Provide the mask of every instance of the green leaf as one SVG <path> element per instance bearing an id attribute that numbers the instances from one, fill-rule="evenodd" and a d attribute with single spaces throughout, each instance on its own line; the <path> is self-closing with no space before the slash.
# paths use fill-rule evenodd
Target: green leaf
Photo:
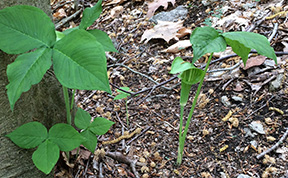
<path id="1" fill-rule="evenodd" d="M 89 113 L 80 108 L 78 108 L 75 116 L 75 126 L 80 129 L 87 129 L 91 123 L 91 117 Z"/>
<path id="2" fill-rule="evenodd" d="M 18 56 L 15 61 L 7 67 L 7 73 L 8 79 L 10 83 L 6 86 L 7 90 L 7 93 L 11 108 L 13 110 L 15 102 L 18 100 L 22 93 L 28 91 L 31 87 L 31 86 L 40 82 L 46 72 L 50 67 L 52 65 L 51 58 L 52 53 L 51 49 L 47 48 L 40 48 L 33 52 L 28 53 Z"/>
<path id="3" fill-rule="evenodd" d="M 131 95 L 128 93 L 126 93 L 118 89 L 117 88 L 117 92 L 121 93 L 120 94 L 116 95 L 113 100 L 118 100 L 126 98 Z M 120 87 L 120 89 L 127 91 L 131 90 L 130 89 L 129 87 Z"/>
<path id="4" fill-rule="evenodd" d="M 181 73 L 179 78 L 183 79 L 180 81 L 183 82 L 187 84 L 192 85 L 197 83 L 200 82 L 200 81 L 203 76 L 205 72 L 204 71 L 193 66 L 194 67 L 187 70 L 182 73 Z"/>
<path id="5" fill-rule="evenodd" d="M 193 67 L 194 67 L 193 64 L 190 63 L 185 61 L 180 57 L 177 57 L 173 60 L 170 73 L 173 74 L 179 73 L 189 69 Z"/>
<path id="6" fill-rule="evenodd" d="M 102 11 L 102 0 L 99 0 L 96 4 L 96 5 L 91 8 L 86 8 L 83 13 L 83 16 L 81 22 L 79 26 L 80 29 L 86 29 L 94 23 L 95 21 L 100 15 Z"/>
<path id="7" fill-rule="evenodd" d="M 84 90 L 103 90 L 111 94 L 107 73 L 107 68 L 105 51 L 100 43 L 96 41 L 95 37 L 86 31 L 77 29 L 73 31 L 60 40 L 56 42 L 56 43 L 53 49 L 53 66 L 55 74 L 57 78 L 61 84 L 68 88 Z"/>
<path id="8" fill-rule="evenodd" d="M 226 48 L 226 43 L 224 39 L 214 28 L 210 27 L 197 27 L 192 33 L 190 37 L 190 41 L 192 45 L 193 51 L 193 57 L 192 64 L 193 64 L 201 57 L 205 54 L 208 53 L 224 51 Z"/>
<path id="9" fill-rule="evenodd" d="M 113 122 L 102 117 L 98 117 L 96 118 L 95 118 L 93 122 L 91 124 L 88 129 L 94 133 L 96 135 L 102 135 L 106 133 L 114 123 L 115 122 Z"/>
<path id="10" fill-rule="evenodd" d="M 0 36 L 0 49 L 7 53 L 12 54 L 19 54 L 42 46 L 51 47 L 56 42 L 55 28 L 49 17 L 40 9 L 32 6 L 19 5 L 17 6 L 10 7 L 0 10 L 0 27 L 1 31 Z"/>
<path id="11" fill-rule="evenodd" d="M 59 147 L 54 143 L 49 140 L 46 140 L 44 143 L 40 144 L 36 151 L 33 153 L 32 158 L 33 162 L 37 168 L 46 174 L 49 174 L 59 159 L 60 151 Z"/>
<path id="12" fill-rule="evenodd" d="M 53 142 L 58 145 L 61 151 L 70 151 L 79 146 L 84 140 L 85 142 L 85 138 L 79 133 L 70 125 L 62 123 L 61 123 L 54 125 L 49 131 L 49 135 L 48 139 L 49 139 Z"/>
<path id="13" fill-rule="evenodd" d="M 115 48 L 113 43 L 109 37 L 106 33 L 100 30 L 96 29 L 92 30 L 88 30 L 89 33 L 93 35 L 96 39 L 103 47 L 105 51 L 114 52 L 118 52 Z"/>
<path id="14" fill-rule="evenodd" d="M 46 127 L 40 123 L 38 122 L 29 122 L 19 127 L 9 134 L 5 136 L 9 137 L 17 146 L 27 149 L 33 148 L 37 146 L 43 142 L 47 137 L 48 136 Z"/>
<path id="15" fill-rule="evenodd" d="M 94 153 L 97 143 L 97 138 L 95 134 L 93 134 L 90 130 L 86 130 L 80 133 L 82 136 L 86 138 L 86 142 L 85 140 L 82 144 L 89 150 L 93 153 Z"/>
<path id="16" fill-rule="evenodd" d="M 67 35 L 73 31 L 80 28 L 78 27 L 80 26 L 78 26 L 71 28 L 67 29 L 64 31 L 62 32 L 66 35 Z"/>
<path id="17" fill-rule="evenodd" d="M 184 82 L 181 82 L 181 86 L 180 97 L 180 104 L 181 106 L 185 106 L 186 105 L 189 98 L 189 95 L 191 88 L 192 85 L 188 84 Z"/>
<path id="18" fill-rule="evenodd" d="M 56 33 L 56 41 L 57 41 L 63 38 L 65 35 L 63 32 L 55 31 Z"/>
<path id="19" fill-rule="evenodd" d="M 256 33 L 248 32 L 228 32 L 222 34 L 226 40 L 227 44 L 231 46 L 233 51 L 242 58 L 244 64 L 246 64 L 247 58 L 248 60 L 248 55 L 251 49 L 255 49 L 258 53 L 262 55 L 272 59 L 277 63 L 277 58 L 273 48 L 271 47 L 269 42 L 265 36 Z"/>
<path id="20" fill-rule="evenodd" d="M 121 94 L 116 95 L 113 100 L 118 100 L 126 98 L 131 95 L 129 94 L 123 93 L 119 93 Z"/>

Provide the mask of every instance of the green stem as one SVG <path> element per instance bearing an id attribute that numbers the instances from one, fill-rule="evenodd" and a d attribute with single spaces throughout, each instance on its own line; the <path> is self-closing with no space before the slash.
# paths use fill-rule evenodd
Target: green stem
<path id="1" fill-rule="evenodd" d="M 73 89 L 73 93 L 71 99 L 70 111 L 72 111 L 74 106 L 74 98 L 76 91 L 77 90 Z"/>
<path id="2" fill-rule="evenodd" d="M 179 133 L 179 144 L 177 160 L 177 165 L 181 165 L 182 161 L 183 153 L 184 149 L 184 145 L 188 130 L 191 119 L 193 115 L 194 110 L 197 103 L 197 100 L 200 93 L 205 76 L 212 58 L 213 54 L 214 53 L 211 53 L 208 60 L 206 67 L 205 67 L 203 75 L 197 89 L 192 105 L 186 122 L 183 134 L 181 133 Z M 181 118 L 180 121 L 181 123 Z"/>
<path id="3" fill-rule="evenodd" d="M 62 85 L 64 97 L 66 110 L 67 118 L 67 122 L 70 126 L 71 124 L 71 115 L 70 110 L 69 97 L 68 88 L 63 86 Z"/>
<path id="4" fill-rule="evenodd" d="M 126 118 L 127 126 L 129 126 L 129 116 L 128 107 L 128 103 L 127 98 L 125 103 L 126 109 Z"/>

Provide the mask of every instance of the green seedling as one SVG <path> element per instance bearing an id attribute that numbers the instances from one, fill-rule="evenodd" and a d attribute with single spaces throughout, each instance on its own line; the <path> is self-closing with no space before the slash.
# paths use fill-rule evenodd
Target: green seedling
<path id="1" fill-rule="evenodd" d="M 125 100 L 126 116 L 126 122 L 129 127 L 129 120 L 128 105 L 128 98 L 130 95 L 130 94 L 125 92 L 118 89 L 117 88 L 117 92 L 119 92 L 119 94 L 114 97 L 114 100 L 126 99 Z M 130 88 L 128 87 L 121 87 L 119 88 L 126 91 L 130 91 Z"/>
<path id="2" fill-rule="evenodd" d="M 192 45 L 194 58 L 191 63 L 185 62 L 182 58 L 178 57 L 175 58 L 172 64 L 170 73 L 173 74 L 181 73 L 177 76 L 181 79 L 180 104 L 180 116 L 179 139 L 179 143 L 177 161 L 177 165 L 181 165 L 182 161 L 185 141 L 189 126 L 197 101 L 198 97 L 200 93 L 203 82 L 214 52 L 220 52 L 226 49 L 227 45 L 231 46 L 233 51 L 242 58 L 243 62 L 245 66 L 248 58 L 248 54 L 250 53 L 251 49 L 255 49 L 258 53 L 272 59 L 277 63 L 276 56 L 274 50 L 270 45 L 266 37 L 262 35 L 254 33 L 248 32 L 232 32 L 220 33 L 212 27 L 197 27 L 192 33 L 190 37 L 190 41 Z M 184 129 L 183 128 L 184 110 L 187 103 L 189 97 L 189 93 L 192 85 L 198 83 L 199 83 Z M 204 71 L 193 66 L 193 64 L 201 57 L 207 53 L 210 53 L 210 55 Z"/>
<path id="3" fill-rule="evenodd" d="M 59 158 L 60 151 L 68 152 L 82 144 L 93 152 L 97 143 L 97 139 L 96 135 L 101 135 L 106 133 L 114 122 L 101 118 L 95 118 L 92 123 L 90 114 L 80 109 L 76 112 L 75 125 L 83 131 L 79 134 L 71 125 L 72 120 L 71 115 L 74 99 L 69 100 L 68 89 L 74 89 L 85 90 L 102 90 L 111 93 L 107 73 L 107 68 L 105 51 L 117 52 L 111 40 L 105 32 L 98 30 L 87 30 L 88 27 L 92 25 L 102 12 L 102 0 L 99 0 L 95 6 L 84 10 L 80 26 L 61 32 L 57 32 L 49 17 L 41 10 L 32 6 L 19 5 L 10 7 L 0 10 L 0 50 L 10 54 L 20 54 L 13 63 L 9 64 L 7 68 L 7 74 L 9 83 L 6 87 L 11 110 L 13 110 L 15 104 L 23 92 L 27 92 L 31 86 L 40 82 L 46 72 L 52 66 L 57 79 L 62 84 L 66 108 L 67 118 L 67 124 L 62 123 L 54 125 L 48 132 L 44 125 L 38 122 L 31 122 L 23 125 L 7 135 L 15 144 L 22 148 L 28 149 L 38 147 L 34 153 L 32 159 L 37 168 L 46 174 L 50 173 Z"/>

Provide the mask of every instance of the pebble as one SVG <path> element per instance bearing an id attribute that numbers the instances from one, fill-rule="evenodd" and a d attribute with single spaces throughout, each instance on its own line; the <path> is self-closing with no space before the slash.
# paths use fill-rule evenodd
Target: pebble
<path id="1" fill-rule="evenodd" d="M 231 97 L 234 101 L 238 102 L 242 102 L 243 100 L 241 97 L 237 96 L 233 96 Z"/>
<path id="2" fill-rule="evenodd" d="M 245 133 L 245 137 L 251 136 L 252 137 L 256 136 L 253 134 L 252 133 L 250 129 L 249 128 L 245 128 L 243 129 L 246 134 Z"/>
<path id="3" fill-rule="evenodd" d="M 251 178 L 251 176 L 243 174 L 240 174 L 236 177 L 239 178 Z"/>
<path id="4" fill-rule="evenodd" d="M 279 74 L 275 80 L 270 83 L 269 90 L 271 91 L 275 91 L 280 89 L 283 82 L 284 75 L 283 74 Z"/>
<path id="5" fill-rule="evenodd" d="M 172 10 L 168 12 L 161 12 L 153 16 L 150 20 L 151 21 L 157 24 L 159 19 L 159 21 L 164 21 L 177 22 L 180 18 L 180 20 L 184 20 L 187 16 L 188 12 L 188 9 L 183 6 L 178 6 L 178 7 L 173 10 Z"/>
<path id="6" fill-rule="evenodd" d="M 228 97 L 225 95 L 221 97 L 221 102 L 222 102 L 224 106 L 228 107 L 231 106 L 231 102 L 230 102 Z"/>
<path id="7" fill-rule="evenodd" d="M 254 121 L 250 123 L 249 126 L 250 128 L 257 132 L 261 134 L 265 134 L 265 133 L 262 123 L 259 121 Z"/>

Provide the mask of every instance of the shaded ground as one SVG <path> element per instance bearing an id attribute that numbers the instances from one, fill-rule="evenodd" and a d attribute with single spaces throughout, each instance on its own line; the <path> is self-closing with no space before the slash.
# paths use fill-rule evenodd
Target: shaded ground
<path id="1" fill-rule="evenodd" d="M 75 164 L 74 169 L 62 166 L 58 168 L 57 177 L 67 177 L 71 174 L 75 177 L 136 177 L 135 172 L 127 162 L 131 160 L 137 160 L 135 168 L 141 177 L 237 177 L 240 173 L 254 177 L 279 177 L 287 175 L 288 166 L 287 161 L 288 157 L 287 144 L 286 140 L 277 149 L 267 154 L 268 163 L 263 163 L 263 158 L 257 159 L 258 154 L 271 147 L 283 136 L 288 126 L 288 93 L 287 74 L 288 62 L 287 56 L 279 55 L 280 65 L 267 71 L 271 78 L 273 71 L 277 71 L 275 77 L 282 73 L 281 88 L 274 91 L 269 90 L 271 81 L 264 84 L 258 91 L 252 90 L 254 86 L 250 71 L 237 67 L 237 75 L 234 75 L 230 69 L 222 76 L 218 75 L 213 77 L 211 72 L 207 77 L 202 88 L 202 97 L 199 101 L 190 124 L 182 165 L 179 167 L 175 166 L 178 146 L 179 114 L 179 99 L 180 87 L 178 78 L 164 85 L 166 88 L 158 87 L 151 91 L 156 82 L 160 83 L 168 80 L 173 77 L 169 72 L 173 59 L 178 56 L 192 56 L 192 47 L 175 54 L 160 52 L 176 42 L 172 40 L 168 45 L 163 39 L 154 39 L 145 44 L 139 42 L 144 31 L 153 27 L 153 23 L 146 20 L 144 11 L 147 11 L 147 5 L 141 1 L 128 1 L 121 4 L 125 8 L 120 17 L 113 19 L 108 17 L 112 8 L 119 5 L 103 6 L 103 14 L 94 26 L 108 33 L 119 52 L 118 54 L 108 53 L 108 64 L 112 95 L 98 91 L 78 91 L 76 98 L 78 106 L 90 112 L 93 117 L 103 116 L 115 122 L 115 123 L 107 134 L 99 138 L 97 149 L 103 148 L 106 152 L 121 152 L 121 156 L 117 158 L 94 156 L 89 153 L 85 148 L 81 148 L 79 157 L 71 162 Z M 185 27 L 203 26 L 204 19 L 212 16 L 205 12 L 209 8 L 215 10 L 224 5 L 218 2 L 205 6 L 199 1 L 177 1 L 175 6 L 183 5 L 188 6 L 189 13 L 185 21 Z M 128 85 L 133 92 L 138 92 L 145 89 L 151 89 L 136 96 L 128 98 L 129 126 L 126 121 L 125 99 L 114 101 L 113 97 L 117 95 L 116 88 Z M 261 26 L 256 26 L 255 31 L 268 37 L 272 33 L 274 23 L 284 24 L 286 18 L 278 18 L 264 21 Z M 284 47 L 282 41 L 287 35 L 287 30 L 279 30 L 277 34 L 271 41 L 272 47 L 277 51 L 283 51 Z M 234 66 L 240 58 L 227 58 L 210 66 L 209 70 Z M 102 145 L 103 141 L 108 141 L 117 138 L 127 132 L 131 133 L 137 128 L 141 128 L 142 132 L 114 144 Z M 265 134 L 259 134 L 248 126 L 254 121 L 258 121 L 264 128 Z M 226 122 L 222 120 L 231 111 L 233 112 L 232 117 L 237 119 L 240 123 L 234 125 L 232 120 Z M 190 106 L 197 87 L 193 85 L 191 92 Z M 232 24 L 227 31 L 239 30 L 239 26 Z M 222 102 L 223 96 L 227 96 L 230 103 Z M 231 11 L 221 16 L 232 14 L 236 7 L 231 7 Z M 260 72 L 253 77 L 260 78 L 264 72 Z M 84 5 L 88 6 L 94 2 L 85 1 Z M 130 15 L 131 11 L 138 12 L 136 16 Z M 75 24 L 79 23 L 79 17 L 73 20 Z M 272 5 L 267 2 L 261 1 L 262 5 Z M 252 18 L 249 25 L 257 23 Z M 260 65 L 260 70 L 267 66 Z M 152 81 L 145 76 L 151 77 L 155 82 Z M 170 5 L 167 11 L 174 8 Z M 161 7 L 157 12 L 164 11 Z M 189 40 L 189 35 L 183 38 Z M 203 59 L 198 65 L 203 65 Z M 270 172 L 271 167 L 276 170 Z M 252 3 L 251 0 L 243 3 Z M 213 59 L 219 59 L 216 55 Z M 236 97 L 241 100 L 232 99 Z"/>

